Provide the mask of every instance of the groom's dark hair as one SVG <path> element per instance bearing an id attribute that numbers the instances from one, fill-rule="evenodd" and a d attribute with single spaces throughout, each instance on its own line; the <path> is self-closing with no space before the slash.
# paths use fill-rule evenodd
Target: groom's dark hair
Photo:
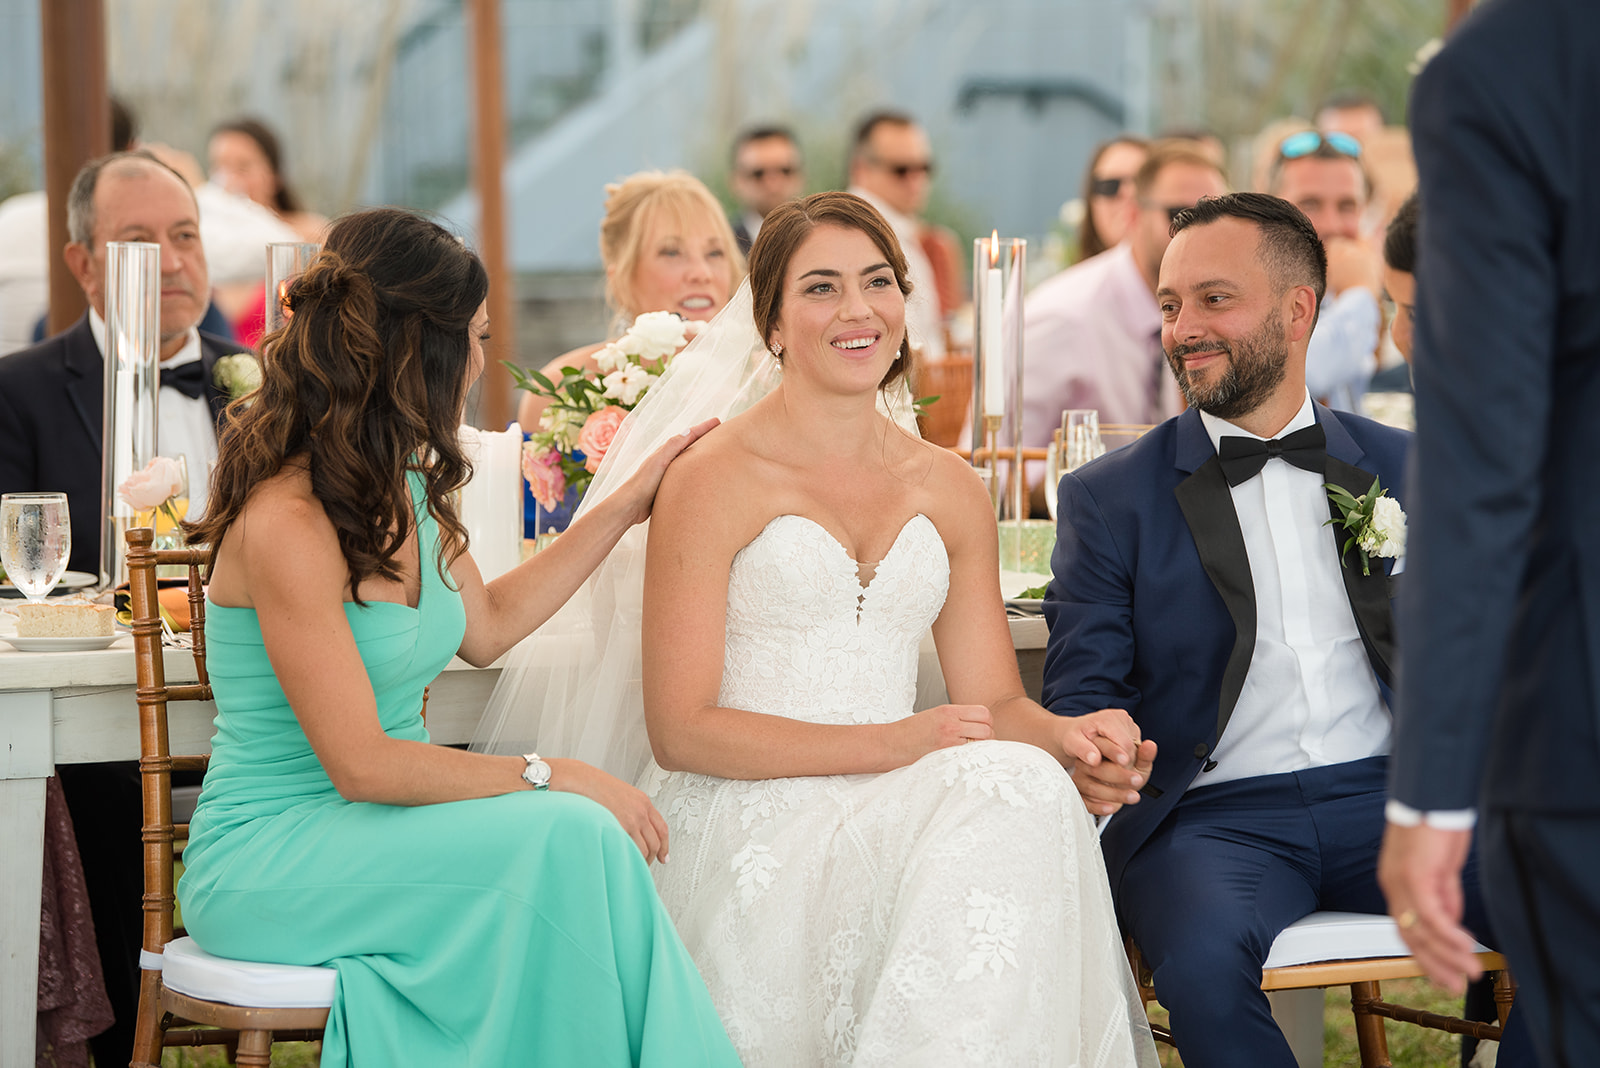
<path id="1" fill-rule="evenodd" d="M 1269 277 L 1279 294 L 1294 286 L 1306 285 L 1312 288 L 1320 305 L 1326 291 L 1327 256 L 1319 235 L 1306 215 L 1290 201 L 1268 194 L 1249 191 L 1204 198 L 1193 206 L 1178 213 L 1172 220 L 1170 234 L 1174 237 L 1184 230 L 1213 223 L 1225 218 L 1241 219 L 1255 225 L 1260 235 L 1259 250 Z"/>

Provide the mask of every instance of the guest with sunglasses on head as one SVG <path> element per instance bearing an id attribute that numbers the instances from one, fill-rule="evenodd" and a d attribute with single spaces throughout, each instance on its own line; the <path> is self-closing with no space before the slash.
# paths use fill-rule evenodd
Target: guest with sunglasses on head
<path id="1" fill-rule="evenodd" d="M 739 213 L 730 220 L 741 253 L 747 255 L 765 217 L 778 206 L 797 197 L 804 191 L 805 177 L 800 146 L 793 132 L 782 125 L 762 125 L 746 128 L 735 140 L 731 163 L 730 190 L 739 207 Z"/>
<path id="2" fill-rule="evenodd" d="M 1154 296 L 1159 268 L 1168 243 L 1172 216 L 1203 198 L 1228 192 L 1227 180 L 1214 160 L 1192 141 L 1172 140 L 1153 143 L 1144 162 L 1127 182 L 1132 191 L 1121 224 L 1126 234 L 1119 244 L 1044 281 L 1027 296 L 1024 312 L 1024 444 L 1047 446 L 1065 408 L 1095 408 L 1106 423 L 1154 424 L 1180 412 L 1182 403 L 1160 347 L 1161 318 Z"/>
<path id="3" fill-rule="evenodd" d="M 904 113 L 885 110 L 871 113 L 857 125 L 849 162 L 849 192 L 866 200 L 887 219 L 907 258 L 912 292 L 906 303 L 907 332 L 912 349 L 924 359 L 942 360 L 946 349 L 940 305 L 938 275 L 924 248 L 921 214 L 927 204 L 934 168 L 928 135 L 914 119 Z"/>
<path id="4" fill-rule="evenodd" d="M 1380 326 L 1378 257 L 1361 235 L 1361 221 L 1373 189 L 1362 159 L 1362 144 L 1352 135 L 1335 131 L 1302 130 L 1283 138 L 1268 174 L 1268 192 L 1294 203 L 1311 221 L 1324 245 L 1328 260 L 1327 289 L 1308 351 L 1306 374 L 1310 392 L 1333 408 L 1355 412 L 1375 368 Z"/>

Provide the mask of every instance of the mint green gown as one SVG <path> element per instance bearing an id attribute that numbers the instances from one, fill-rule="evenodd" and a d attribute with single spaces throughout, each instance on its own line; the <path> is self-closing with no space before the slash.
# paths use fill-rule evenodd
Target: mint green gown
<path id="1" fill-rule="evenodd" d="M 641 853 L 607 809 L 581 796 L 545 791 L 415 807 L 346 802 L 334 789 L 289 706 L 270 666 L 254 610 L 207 604 L 208 663 L 218 711 L 212 755 L 177 891 L 188 931 L 204 949 L 220 956 L 337 968 L 338 986 L 322 1053 L 322 1066 L 512 1066 L 738 1065 L 702 980 L 661 905 Z M 391 737 L 428 740 L 420 713 L 423 690 L 458 649 L 466 625 L 461 599 L 434 568 L 437 528 L 424 509 L 419 524 L 423 580 L 418 608 L 378 602 L 344 607 L 372 685 L 382 727 Z"/>

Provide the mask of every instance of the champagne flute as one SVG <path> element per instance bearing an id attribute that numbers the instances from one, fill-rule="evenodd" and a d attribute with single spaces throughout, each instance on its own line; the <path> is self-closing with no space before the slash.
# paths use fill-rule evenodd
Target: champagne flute
<path id="1" fill-rule="evenodd" d="M 1053 433 L 1053 439 L 1047 453 L 1043 488 L 1047 514 L 1052 521 L 1057 520 L 1057 514 L 1059 491 L 1059 483 L 1064 470 L 1063 459 L 1064 448 L 1062 430 L 1058 427 Z"/>
<path id="2" fill-rule="evenodd" d="M 63 493 L 13 493 L 0 496 L 0 562 L 11 582 L 32 602 L 42 602 L 56 586 L 65 571 L 71 552 L 71 533 L 67 496 Z"/>
<path id="3" fill-rule="evenodd" d="M 1103 454 L 1105 450 L 1100 434 L 1097 409 L 1070 409 L 1063 412 L 1062 431 L 1064 454 L 1063 462 L 1065 470 L 1072 471 Z"/>

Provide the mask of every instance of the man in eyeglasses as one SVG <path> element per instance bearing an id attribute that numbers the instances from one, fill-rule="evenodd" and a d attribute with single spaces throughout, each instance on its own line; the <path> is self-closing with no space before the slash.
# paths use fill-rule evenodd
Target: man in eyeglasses
<path id="1" fill-rule="evenodd" d="M 1311 221 L 1324 244 L 1328 260 L 1327 291 L 1310 344 L 1305 372 L 1310 393 L 1339 410 L 1355 411 L 1373 373 L 1381 319 L 1377 298 L 1379 286 L 1377 258 L 1361 237 L 1360 224 L 1371 193 L 1371 182 L 1361 161 L 1361 143 L 1347 133 L 1309 130 L 1289 135 L 1281 144 L 1269 174 L 1268 191 L 1296 205 Z"/>
<path id="2" fill-rule="evenodd" d="M 748 128 L 735 139 L 732 158 L 731 191 L 741 210 L 731 221 L 736 239 L 742 252 L 748 254 L 764 218 L 778 206 L 797 197 L 803 192 L 805 179 L 801 152 L 797 140 L 791 130 L 778 124 Z"/>
<path id="3" fill-rule="evenodd" d="M 907 303 L 906 321 L 912 347 L 920 349 L 924 358 L 941 360 L 945 353 L 944 330 L 938 302 L 938 278 L 922 246 L 922 224 L 919 216 L 927 204 L 933 169 L 930 143 L 924 130 L 909 116 L 895 111 L 881 111 L 868 115 L 857 127 L 849 163 L 849 192 L 862 197 L 882 213 L 894 231 L 906 255 L 913 292 Z"/>

